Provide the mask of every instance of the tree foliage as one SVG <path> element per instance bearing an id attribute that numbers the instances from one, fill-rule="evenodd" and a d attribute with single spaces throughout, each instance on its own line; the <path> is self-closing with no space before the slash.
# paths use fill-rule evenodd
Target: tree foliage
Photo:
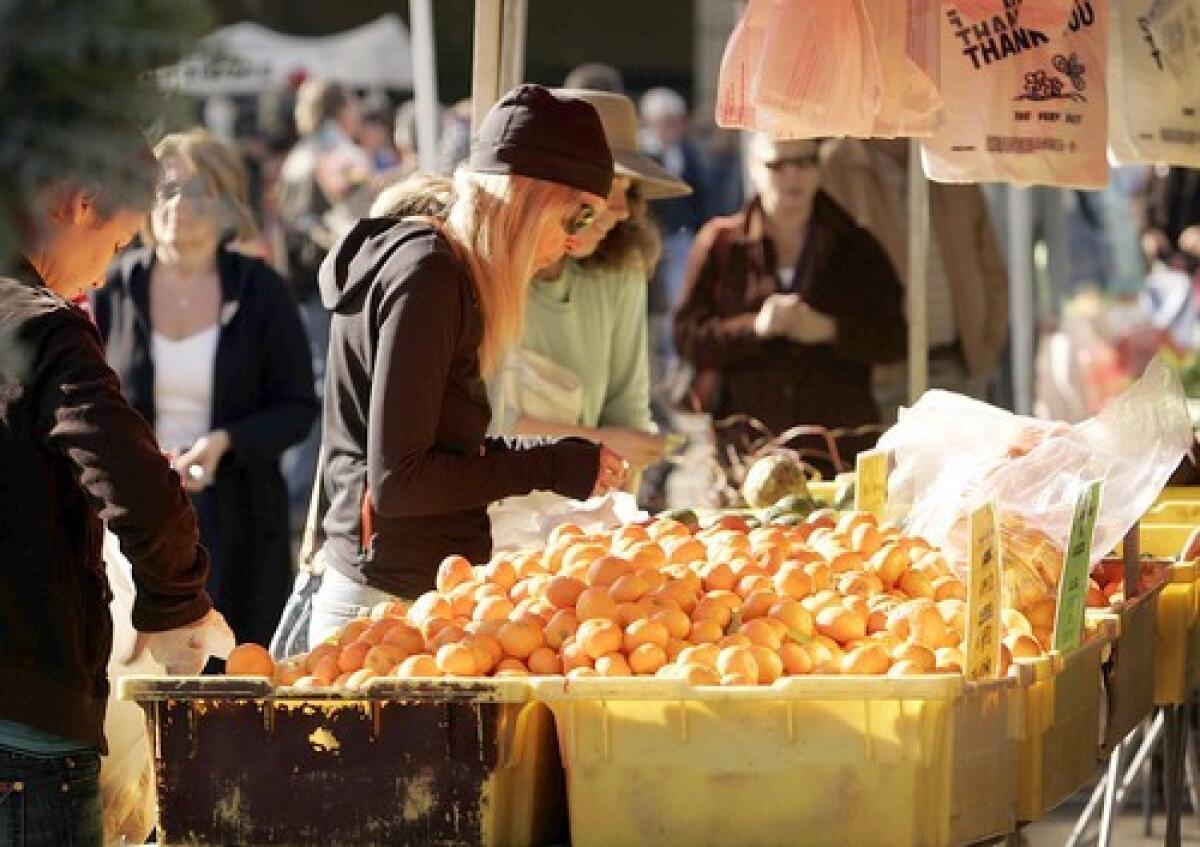
<path id="1" fill-rule="evenodd" d="M 153 81 L 153 71 L 178 60 L 206 25 L 206 12 L 199 0 L 0 0 L 0 266 L 5 266 L 15 250 L 13 218 L 20 199 L 63 172 L 84 176 L 98 184 L 120 188 L 121 157 L 128 154 L 126 141 L 131 124 L 148 131 L 163 119 L 168 103 Z"/>

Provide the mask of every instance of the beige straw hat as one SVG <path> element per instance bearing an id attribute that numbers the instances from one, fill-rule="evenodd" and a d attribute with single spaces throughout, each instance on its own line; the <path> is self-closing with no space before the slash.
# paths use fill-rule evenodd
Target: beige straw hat
<path id="1" fill-rule="evenodd" d="M 614 159 L 616 174 L 634 179 L 641 186 L 643 198 L 653 200 L 685 196 L 692 193 L 691 187 L 673 175 L 650 157 L 640 152 L 638 142 L 638 125 L 636 107 L 630 99 L 620 94 L 593 90 L 560 88 L 555 90 L 558 94 L 579 99 L 591 104 L 598 113 Z"/>

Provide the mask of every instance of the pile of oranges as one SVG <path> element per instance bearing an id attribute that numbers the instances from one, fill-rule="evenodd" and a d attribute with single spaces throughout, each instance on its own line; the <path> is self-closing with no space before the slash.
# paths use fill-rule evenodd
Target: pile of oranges
<path id="1" fill-rule="evenodd" d="M 817 673 L 891 675 L 962 672 L 966 588 L 939 551 L 864 512 L 812 514 L 802 525 L 750 528 L 738 517 L 726 517 L 698 532 L 670 518 L 593 534 L 569 524 L 556 527 L 544 550 L 498 556 L 478 567 L 459 556 L 447 557 L 438 570 L 435 588 L 411 604 L 384 603 L 308 653 L 272 665 L 260 646 L 243 644 L 229 659 L 227 672 L 269 676 L 280 686 L 358 688 L 374 677 L 569 676 L 662 676 L 707 685 L 766 685 L 783 676 Z M 1046 622 L 1004 610 L 1003 669 L 1014 659 L 1041 655 L 1051 642 Z"/>

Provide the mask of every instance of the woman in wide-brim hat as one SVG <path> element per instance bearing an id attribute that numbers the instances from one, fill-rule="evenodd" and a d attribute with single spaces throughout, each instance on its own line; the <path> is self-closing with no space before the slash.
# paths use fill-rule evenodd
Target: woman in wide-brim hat
<path id="1" fill-rule="evenodd" d="M 619 455 L 589 440 L 567 439 L 531 446 L 484 437 L 492 414 L 483 379 L 494 375 L 507 350 L 521 339 L 529 279 L 540 269 L 557 263 L 573 239 L 603 212 L 613 178 L 613 159 L 594 107 L 536 85 L 523 85 L 506 94 L 483 120 L 467 163 L 457 171 L 446 218 L 369 218 L 362 221 L 330 251 L 318 280 L 323 303 L 333 314 L 325 400 L 323 483 L 331 504 L 323 522 L 325 577 L 314 599 L 310 638 L 314 644 L 373 606 L 394 597 L 412 599 L 434 588 L 438 564 L 453 553 L 482 564 L 492 553 L 487 505 L 502 498 L 544 489 L 580 499 L 622 485 L 626 466 Z"/>
<path id="2" fill-rule="evenodd" d="M 624 95 L 602 91 L 560 90 L 561 94 L 581 99 L 597 108 L 613 153 L 616 172 L 604 212 L 586 229 L 570 240 L 565 258 L 535 274 L 527 306 L 525 331 L 521 346 L 510 360 L 516 369 L 528 370 L 531 360 L 553 363 L 577 378 L 580 388 L 577 408 L 551 409 L 524 395 L 528 379 L 505 379 L 505 426 L 523 435 L 579 436 L 599 441 L 624 456 L 634 468 L 644 468 L 664 458 L 667 440 L 658 434 L 651 416 L 647 328 L 648 278 L 659 258 L 659 235 L 647 212 L 647 201 L 689 195 L 692 189 L 638 149 L 636 105 Z"/>

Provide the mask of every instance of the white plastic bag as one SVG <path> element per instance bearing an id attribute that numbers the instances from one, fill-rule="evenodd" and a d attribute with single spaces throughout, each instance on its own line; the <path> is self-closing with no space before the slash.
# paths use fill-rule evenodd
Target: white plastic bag
<path id="1" fill-rule="evenodd" d="M 101 762 L 100 787 L 105 844 L 143 844 L 156 824 L 157 814 L 153 761 L 143 711 L 137 704 L 118 699 L 110 694 L 104 729 L 110 751 Z M 107 575 L 114 598 L 110 607 L 113 623 L 113 648 L 108 667 L 108 674 L 114 692 L 120 676 L 135 674 L 160 675 L 165 671 L 144 649 L 138 656 L 132 656 L 137 634 L 131 618 L 136 591 L 129 562 L 121 552 L 116 537 L 106 531 L 103 549 Z"/>
<path id="2" fill-rule="evenodd" d="M 1195 167 L 1200 166 L 1200 0 L 1122 0 L 1111 4 L 1111 84 L 1110 145 L 1114 159 L 1121 163 L 1164 163 Z"/>
<path id="3" fill-rule="evenodd" d="M 1074 426 L 1021 417 L 963 396 L 941 391 L 928 392 L 880 439 L 879 448 L 895 451 L 896 469 L 889 479 L 889 504 L 897 519 L 907 511 L 907 530 L 944 548 L 960 565 L 967 557 L 967 519 L 971 511 L 991 501 L 996 506 L 1004 549 L 1006 603 L 1020 609 L 1045 597 L 1057 582 L 1076 499 L 1086 483 L 1097 478 L 1105 481 L 1093 544 L 1093 564 L 1110 551 L 1150 506 L 1192 443 L 1192 431 L 1180 378 L 1157 358 L 1138 381 L 1095 417 Z"/>
<path id="4" fill-rule="evenodd" d="M 1056 20 L 1062 11 L 1062 0 L 991 0 L 994 15 L 979 15 L 976 10 L 988 4 L 982 0 L 966 3 L 972 14 L 962 11 L 963 2 L 943 2 L 941 30 L 941 91 L 946 105 L 945 121 L 932 138 L 923 141 L 923 164 L 929 179 L 947 183 L 1000 182 L 1098 188 L 1108 184 L 1106 145 L 1108 119 L 1106 83 L 1108 52 L 1108 2 L 1104 0 L 1074 0 L 1066 27 L 1035 27 L 1030 21 Z"/>
<path id="5" fill-rule="evenodd" d="M 492 528 L 493 548 L 497 551 L 511 551 L 532 549 L 544 546 L 554 528 L 563 523 L 575 523 L 588 533 L 616 527 L 645 519 L 649 515 L 639 509 L 635 497 L 627 492 L 614 492 L 584 501 L 575 501 L 550 492 L 539 491 L 522 497 L 508 498 L 490 506 L 488 512 Z"/>

